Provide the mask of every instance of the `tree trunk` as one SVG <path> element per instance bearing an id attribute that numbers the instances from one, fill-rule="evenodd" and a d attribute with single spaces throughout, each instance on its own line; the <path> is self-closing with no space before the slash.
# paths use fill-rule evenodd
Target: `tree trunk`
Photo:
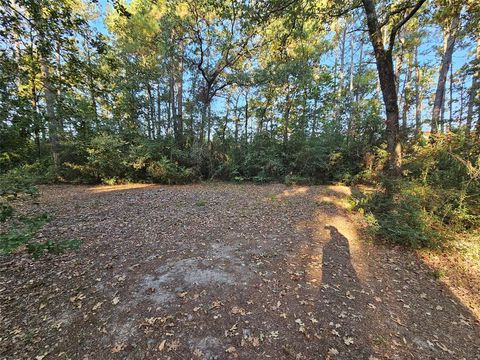
<path id="1" fill-rule="evenodd" d="M 49 66 L 44 59 L 42 59 L 41 68 L 42 66 L 43 78 L 44 92 L 47 116 L 50 143 L 55 175 L 58 177 L 60 168 L 60 154 L 59 131 L 59 123 L 55 113 L 55 95 L 52 88 L 50 74 Z"/>
<path id="2" fill-rule="evenodd" d="M 381 90 L 385 106 L 386 114 L 386 126 L 387 148 L 389 155 L 389 172 L 393 175 L 400 175 L 402 158 L 401 145 L 398 134 L 399 126 L 399 113 L 394 69 L 391 49 L 385 50 L 383 41 L 381 28 L 379 24 L 373 0 L 362 0 L 366 15 L 369 34 L 374 51 Z"/>
<path id="3" fill-rule="evenodd" d="M 182 53 L 179 59 L 177 79 L 177 120 L 176 118 L 177 126 L 177 136 L 176 140 L 179 147 L 182 148 L 184 144 L 183 133 L 183 55 Z"/>
<path id="4" fill-rule="evenodd" d="M 248 143 L 248 127 L 249 115 L 248 110 L 249 112 L 248 105 L 248 92 L 246 92 L 245 95 L 245 143 Z"/>
<path id="5" fill-rule="evenodd" d="M 448 132 L 452 130 L 453 118 L 453 64 L 450 68 L 449 90 L 449 117 L 447 133 Z"/>
<path id="6" fill-rule="evenodd" d="M 411 54 L 408 54 L 407 71 L 403 92 L 403 98 L 402 96 L 403 101 L 402 114 L 402 138 L 405 139 L 407 138 L 408 125 L 407 123 L 408 117 L 408 113 L 410 109 L 410 100 L 411 86 L 412 64 L 412 58 Z"/>
<path id="7" fill-rule="evenodd" d="M 238 109 L 239 95 L 236 97 L 234 109 L 234 114 L 235 128 L 234 135 L 235 143 L 238 144 L 239 126 L 240 125 L 239 122 Z"/>
<path id="8" fill-rule="evenodd" d="M 95 94 L 95 89 L 94 80 L 92 75 L 92 71 L 88 71 L 88 82 L 89 92 L 91 105 L 93 112 L 95 128 L 96 127 L 98 126 L 98 115 L 96 99 Z M 87 64 L 90 69 L 92 68 L 91 56 L 90 49 L 89 41 L 90 39 L 88 31 L 85 36 L 85 43 L 84 45 L 86 54 Z"/>
<path id="9" fill-rule="evenodd" d="M 418 60 L 418 46 L 416 46 L 415 51 L 415 132 L 417 137 L 419 137 L 421 133 L 422 117 L 422 106 L 423 98 L 421 92 L 421 82 L 422 80 L 421 75 L 421 71 Z"/>
<path id="10" fill-rule="evenodd" d="M 453 16 L 449 27 L 444 31 L 444 42 L 445 42 L 443 55 L 439 72 L 437 87 L 435 94 L 432 114 L 431 131 L 433 134 L 438 132 L 438 127 L 440 120 L 442 109 L 444 104 L 445 90 L 448 72 L 451 64 L 459 21 L 459 12 Z"/>
<path id="11" fill-rule="evenodd" d="M 477 39 L 476 60 L 475 67 L 476 69 L 473 74 L 472 79 L 472 84 L 470 88 L 469 94 L 467 115 L 466 126 L 466 134 L 469 135 L 471 131 L 473 119 L 474 109 L 476 104 L 478 106 L 479 101 L 478 96 L 478 91 L 480 87 L 480 34 Z M 477 121 L 480 122 L 480 117 Z"/>
<path id="12" fill-rule="evenodd" d="M 155 137 L 154 123 L 155 115 L 155 110 L 153 98 L 152 93 L 151 85 L 147 82 L 146 87 L 147 88 L 148 106 L 147 128 L 148 136 L 149 139 L 154 139 Z"/>
<path id="13" fill-rule="evenodd" d="M 284 122 L 283 139 L 283 143 L 286 144 L 288 140 L 288 130 L 290 125 L 289 122 L 291 105 L 290 98 L 290 90 L 288 86 L 287 88 L 287 92 L 285 102 L 285 107 Z"/>
<path id="14" fill-rule="evenodd" d="M 223 124 L 222 125 L 221 133 L 222 145 L 225 146 L 225 140 L 226 130 L 228 125 L 228 121 L 230 113 L 230 92 L 227 96 L 226 103 L 226 111 Z"/>
<path id="15" fill-rule="evenodd" d="M 346 23 L 342 29 L 340 49 L 340 59 L 339 80 L 338 95 L 339 97 L 343 94 L 344 86 L 344 80 L 345 74 L 344 76 L 345 58 L 345 54 L 346 36 L 347 28 Z"/>
<path id="16" fill-rule="evenodd" d="M 156 111 L 157 117 L 157 138 L 161 137 L 162 120 L 161 118 L 162 114 L 161 97 L 161 87 L 160 80 L 158 80 L 156 91 L 156 101 L 157 113 Z"/>
<path id="17" fill-rule="evenodd" d="M 211 106 L 211 102 L 210 97 L 207 103 L 206 102 L 207 120 L 207 143 L 210 144 L 211 140 L 211 131 L 212 125 Z"/>
<path id="18" fill-rule="evenodd" d="M 353 127 L 354 129 L 353 121 L 354 117 L 353 116 L 353 111 L 354 89 L 354 36 L 352 33 L 350 41 L 350 53 L 349 76 L 349 90 L 348 95 L 350 111 L 349 112 L 347 128 L 347 144 L 349 144 L 353 135 Z"/>
<path id="19" fill-rule="evenodd" d="M 173 65 L 171 67 L 171 71 L 172 71 L 169 78 L 169 93 L 170 111 L 170 115 L 169 120 L 170 118 L 173 124 L 173 134 L 175 139 L 177 136 L 178 129 L 177 128 L 177 115 L 175 97 L 175 80 L 174 76 Z"/>

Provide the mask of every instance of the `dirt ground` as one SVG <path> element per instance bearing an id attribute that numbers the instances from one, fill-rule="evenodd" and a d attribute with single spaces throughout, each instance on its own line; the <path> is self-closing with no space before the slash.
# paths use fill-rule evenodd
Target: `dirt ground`
<path id="1" fill-rule="evenodd" d="M 43 194 L 32 212 L 50 211 L 55 218 L 36 235 L 37 241 L 76 239 L 83 241 L 80 249 L 59 255 L 47 255 L 36 261 L 23 251 L 0 258 L 0 358 L 11 359 L 390 359 L 480 359 L 480 324 L 475 305 L 467 304 L 432 274 L 432 270 L 415 254 L 399 249 L 376 244 L 364 237 L 361 217 L 346 210 L 345 203 L 351 189 L 345 187 L 286 187 L 282 185 L 252 185 L 208 184 L 185 186 L 122 186 L 116 187 L 50 186 L 40 188 Z"/>

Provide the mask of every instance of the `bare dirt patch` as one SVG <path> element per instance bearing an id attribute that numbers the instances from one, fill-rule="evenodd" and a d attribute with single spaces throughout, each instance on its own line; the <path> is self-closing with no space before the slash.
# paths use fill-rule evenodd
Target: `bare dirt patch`
<path id="1" fill-rule="evenodd" d="M 480 335 L 478 318 L 445 285 L 434 278 L 431 269 L 412 253 L 374 244 L 363 236 L 361 219 L 343 208 L 350 189 L 343 187 L 299 187 L 210 184 L 175 187 L 150 186 L 99 187 L 43 186 L 39 205 L 29 211 L 51 211 L 56 217 L 37 235 L 37 240 L 80 239 L 83 243 L 78 251 L 33 260 L 26 254 L 18 253 L 0 259 L 0 357 L 8 359 L 63 359 L 290 359 L 479 359 Z"/>

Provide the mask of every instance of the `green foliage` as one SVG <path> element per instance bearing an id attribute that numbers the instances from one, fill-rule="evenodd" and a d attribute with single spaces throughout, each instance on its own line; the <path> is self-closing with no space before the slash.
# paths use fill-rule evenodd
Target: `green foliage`
<path id="1" fill-rule="evenodd" d="M 81 240 L 64 240 L 57 243 L 50 240 L 40 243 L 31 243 L 27 244 L 27 251 L 31 254 L 33 258 L 38 258 L 47 253 L 58 255 L 68 250 L 74 250 L 79 248 L 81 244 Z"/>
<path id="2" fill-rule="evenodd" d="M 38 189 L 33 184 L 36 178 L 32 173 L 29 166 L 22 166 L 10 170 L 6 173 L 0 176 L 0 222 L 4 222 L 14 216 L 14 209 L 12 205 L 13 202 L 25 196 L 36 197 L 38 194 Z"/>
<path id="3" fill-rule="evenodd" d="M 416 248 L 421 247 L 434 245 L 434 240 L 437 234 L 430 230 L 430 219 L 423 205 L 422 199 L 419 189 L 406 182 L 401 184 L 396 184 L 396 191 L 394 192 L 384 189 L 384 192 L 376 192 L 360 200 L 357 204 L 357 208 L 361 208 L 367 215 L 367 221 L 370 225 L 373 232 L 380 237 L 391 242 Z M 387 188 L 392 184 L 388 183 Z"/>
<path id="4" fill-rule="evenodd" d="M 34 236 L 36 232 L 42 228 L 44 224 L 51 220 L 51 216 L 45 213 L 40 215 L 32 217 L 22 217 L 18 220 L 18 224 L 13 225 L 11 229 L 5 233 L 0 235 L 0 255 L 4 255 L 9 253 L 17 247 L 26 243 Z"/>
<path id="5" fill-rule="evenodd" d="M 381 185 L 383 191 L 357 198 L 357 207 L 368 215 L 367 219 L 371 225 L 371 229 L 379 236 L 393 242 L 413 247 L 428 247 L 445 245 L 448 240 L 454 238 L 456 233 L 477 229 L 480 225 L 480 155 L 480 148 L 478 144 L 466 142 L 463 136 L 454 134 L 437 136 L 434 142 L 415 143 L 410 149 L 411 153 L 405 164 L 405 175 L 403 179 L 395 179 L 383 178 Z"/>
<path id="6" fill-rule="evenodd" d="M 285 175 L 284 183 L 287 185 L 310 185 L 313 183 L 312 179 L 306 177 L 295 175 L 287 175 L 286 177 Z"/>
<path id="7" fill-rule="evenodd" d="M 11 205 L 3 203 L 0 203 L 0 222 L 4 222 L 9 218 L 13 216 L 13 208 Z"/>
<path id="8" fill-rule="evenodd" d="M 183 184 L 190 183 L 196 180 L 196 176 L 195 172 L 191 169 L 187 169 L 179 166 L 171 161 L 165 157 L 162 157 L 160 160 L 151 162 L 147 167 L 147 175 L 153 182 L 165 184 Z"/>
<path id="9" fill-rule="evenodd" d="M 0 176 L 0 198 L 10 198 L 8 199 L 16 198 L 22 195 L 27 195 L 34 196 L 38 195 L 38 189 L 34 185 L 37 179 L 37 178 L 30 170 L 30 166 L 21 166 L 16 168 L 15 168 Z"/>
<path id="10" fill-rule="evenodd" d="M 102 133 L 94 137 L 91 141 L 87 149 L 87 171 L 103 182 L 115 182 L 119 179 L 124 179 L 129 178 L 131 169 L 128 160 L 128 144 L 118 136 L 106 133 Z"/>

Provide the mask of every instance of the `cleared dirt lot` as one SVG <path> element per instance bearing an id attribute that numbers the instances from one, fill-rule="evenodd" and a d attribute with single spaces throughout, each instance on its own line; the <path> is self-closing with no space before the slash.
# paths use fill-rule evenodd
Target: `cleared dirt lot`
<path id="1" fill-rule="evenodd" d="M 43 186 L 39 205 L 33 211 L 50 211 L 56 217 L 37 235 L 37 240 L 79 239 L 83 243 L 79 250 L 55 256 L 48 255 L 36 261 L 22 253 L 0 258 L 0 354 L 1 358 L 76 359 L 324 359 L 480 359 L 480 334 L 478 317 L 432 275 L 431 270 L 412 254 L 393 248 L 374 244 L 362 235 L 362 219 L 343 208 L 350 189 L 345 187 L 300 187 L 209 184 L 176 187 L 154 186 L 89 187 L 77 186 Z"/>

